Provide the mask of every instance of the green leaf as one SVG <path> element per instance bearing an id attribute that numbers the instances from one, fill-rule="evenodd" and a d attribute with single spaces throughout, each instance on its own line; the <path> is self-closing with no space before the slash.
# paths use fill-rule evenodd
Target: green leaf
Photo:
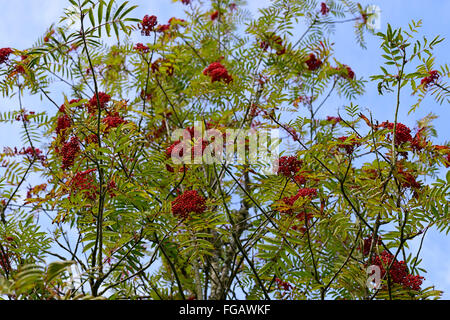
<path id="1" fill-rule="evenodd" d="M 135 5 L 131 7 L 124 11 L 124 13 L 119 17 L 121 20 L 130 12 L 138 7 L 139 6 Z M 139 21 L 141 20 L 137 19 L 138 21 L 136 22 L 141 22 Z"/>
<path id="2" fill-rule="evenodd" d="M 123 9 L 128 3 L 130 1 L 125 1 L 117 10 L 114 15 L 113 20 L 117 20 L 116 19 L 120 14 L 120 13 Z"/>
<path id="3" fill-rule="evenodd" d="M 47 268 L 46 274 L 45 276 L 45 280 L 48 284 L 50 282 L 62 273 L 70 266 L 76 262 L 74 261 L 62 261 L 58 262 L 52 262 Z"/>
<path id="4" fill-rule="evenodd" d="M 92 27 L 95 27 L 96 26 L 93 12 L 93 9 L 89 9 L 89 18 L 92 25 Z"/>
<path id="5" fill-rule="evenodd" d="M 111 11 L 113 3 L 114 3 L 114 0 L 110 0 L 110 1 L 107 7 L 106 16 L 105 18 L 106 22 L 109 22 L 110 16 Z"/>

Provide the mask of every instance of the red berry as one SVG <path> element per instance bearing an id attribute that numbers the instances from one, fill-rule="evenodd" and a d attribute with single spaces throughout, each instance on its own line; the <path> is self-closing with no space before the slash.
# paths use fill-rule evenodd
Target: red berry
<path id="1" fill-rule="evenodd" d="M 13 53 L 13 50 L 10 48 L 1 48 L 0 51 L 0 64 L 2 64 L 8 60 L 11 53 Z"/>
<path id="2" fill-rule="evenodd" d="M 334 125 L 340 122 L 341 120 L 342 122 L 342 118 L 338 117 L 331 116 L 327 116 L 326 120 L 330 122 L 333 122 Z"/>
<path id="3" fill-rule="evenodd" d="M 70 197 L 75 194 L 81 193 L 91 200 L 95 200 L 96 196 L 98 192 L 98 188 L 95 184 L 95 177 L 92 173 L 96 171 L 96 169 L 90 169 L 79 173 L 78 171 L 72 179 L 70 183 L 71 188 Z"/>
<path id="4" fill-rule="evenodd" d="M 80 150 L 80 143 L 78 138 L 76 137 L 72 137 L 69 141 L 65 143 L 61 149 L 61 154 L 63 158 L 62 161 L 62 169 L 67 169 L 73 165 L 76 157 L 79 154 Z"/>
<path id="5" fill-rule="evenodd" d="M 285 213 L 291 215 L 294 213 L 293 209 L 291 208 L 298 199 L 302 197 L 303 198 L 312 198 L 316 196 L 317 196 L 317 189 L 311 188 L 301 188 L 297 193 L 297 194 L 291 197 L 286 197 L 282 199 L 285 205 L 286 205 L 290 208 L 280 210 L 280 212 Z"/>
<path id="6" fill-rule="evenodd" d="M 213 12 L 210 17 L 212 21 L 216 20 L 217 19 L 219 15 L 219 11 L 217 10 Z"/>
<path id="7" fill-rule="evenodd" d="M 99 104 L 101 109 L 105 109 L 107 104 L 107 103 L 111 101 L 111 96 L 103 92 L 98 92 L 98 98 Z M 88 109 L 89 113 L 93 114 L 97 111 L 98 107 L 97 102 L 97 97 L 94 93 L 94 96 L 89 100 L 88 105 Z"/>
<path id="8" fill-rule="evenodd" d="M 405 261 L 400 261 L 394 260 L 394 256 L 390 253 L 384 250 L 380 255 L 375 256 L 373 260 L 373 264 L 377 266 L 381 269 L 381 276 L 382 278 L 386 276 L 386 270 L 390 266 L 389 272 L 390 280 L 394 283 L 402 285 L 406 288 L 408 288 L 412 290 L 419 291 L 422 283 L 423 277 L 419 276 L 414 276 L 408 273 L 407 267 Z"/>
<path id="9" fill-rule="evenodd" d="M 153 15 L 152 16 L 146 15 L 145 15 L 141 23 L 140 25 L 139 23 L 139 27 L 141 30 L 141 34 L 147 36 L 149 36 L 151 31 L 153 31 L 155 26 L 157 25 L 157 17 Z"/>
<path id="10" fill-rule="evenodd" d="M 292 285 L 287 282 L 283 281 L 278 278 L 275 278 L 275 282 L 276 282 L 279 288 L 279 289 L 283 289 L 284 291 L 288 291 L 292 289 L 293 289 Z"/>
<path id="11" fill-rule="evenodd" d="M 284 156 L 279 158 L 278 163 L 278 167 L 277 174 L 286 176 L 287 177 L 291 177 L 295 175 L 300 169 L 302 165 L 302 161 L 298 160 L 297 157 L 293 156 Z"/>
<path id="12" fill-rule="evenodd" d="M 63 135 L 66 129 L 70 128 L 71 124 L 71 121 L 69 116 L 65 114 L 59 116 L 57 120 L 56 134 L 59 135 Z"/>
<path id="13" fill-rule="evenodd" d="M 321 5 L 321 9 L 320 11 L 322 15 L 324 15 L 328 14 L 329 10 L 329 9 L 326 4 L 327 3 L 322 2 Z"/>
<path id="14" fill-rule="evenodd" d="M 430 84 L 434 84 L 438 79 L 439 78 L 439 74 L 437 70 L 433 70 L 429 72 L 429 76 L 425 77 L 421 80 L 421 85 L 425 88 L 423 89 L 427 89 Z"/>
<path id="15" fill-rule="evenodd" d="M 411 142 L 412 141 L 411 130 L 405 125 L 401 123 L 397 123 L 396 127 L 395 138 L 395 143 L 397 146 L 407 142 Z M 394 129 L 394 123 L 393 123 L 386 121 L 379 125 L 379 127 L 381 127 L 386 128 L 392 130 Z"/>
<path id="16" fill-rule="evenodd" d="M 111 115 L 109 115 L 103 119 L 102 120 L 103 123 L 106 124 L 106 131 L 108 131 L 112 128 L 116 128 L 117 127 L 121 124 L 127 123 L 127 121 L 122 118 L 119 114 L 119 113 L 116 112 Z"/>
<path id="17" fill-rule="evenodd" d="M 212 62 L 205 70 L 204 68 L 203 74 L 211 77 L 211 82 L 222 81 L 227 84 L 228 84 L 233 81 L 233 80 L 232 76 L 228 73 L 227 69 L 219 62 Z"/>
<path id="18" fill-rule="evenodd" d="M 355 147 L 359 146 L 361 144 L 354 138 L 350 138 L 346 136 L 341 136 L 343 137 L 339 137 L 338 140 L 346 143 L 340 144 L 337 146 L 340 148 L 346 149 L 345 150 L 347 154 L 352 154 L 354 151 Z"/>
<path id="19" fill-rule="evenodd" d="M 134 50 L 139 51 L 143 53 L 148 53 L 149 51 L 149 47 L 146 46 L 141 43 L 137 43 L 135 47 L 134 46 Z"/>
<path id="20" fill-rule="evenodd" d="M 172 211 L 173 215 L 184 219 L 189 217 L 191 213 L 200 214 L 204 213 L 206 209 L 206 199 L 200 195 L 198 193 L 196 190 L 191 190 L 185 192 L 177 197 L 172 202 Z"/>
<path id="21" fill-rule="evenodd" d="M 308 66 L 308 70 L 310 71 L 314 71 L 321 67 L 321 65 L 324 63 L 319 59 L 317 59 L 315 55 L 312 53 L 310 53 L 308 60 L 305 61 L 306 65 Z"/>

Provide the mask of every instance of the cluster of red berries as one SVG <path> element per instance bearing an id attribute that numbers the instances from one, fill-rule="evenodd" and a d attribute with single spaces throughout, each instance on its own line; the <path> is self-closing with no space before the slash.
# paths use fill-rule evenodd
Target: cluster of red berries
<path id="1" fill-rule="evenodd" d="M 168 20 L 168 24 L 171 26 L 177 24 L 178 24 L 186 22 L 184 19 L 176 18 L 177 17 L 172 17 Z"/>
<path id="2" fill-rule="evenodd" d="M 5 62 L 9 59 L 9 55 L 13 53 L 13 50 L 10 48 L 1 48 L 0 51 L 0 64 L 3 64 Z"/>
<path id="3" fill-rule="evenodd" d="M 43 162 L 46 160 L 46 156 L 42 154 L 41 150 L 37 148 L 34 148 L 30 146 L 30 147 L 25 148 L 25 147 L 20 150 L 20 152 L 15 146 L 13 149 L 9 147 L 5 147 L 3 151 L 4 156 L 9 156 L 13 157 L 14 156 L 25 155 L 29 157 L 40 161 Z M 7 162 L 3 161 L 2 166 L 7 166 Z"/>
<path id="4" fill-rule="evenodd" d="M 43 162 L 46 160 L 46 156 L 42 154 L 42 152 L 40 149 L 36 148 L 29 146 L 31 147 L 24 148 L 18 153 L 20 154 L 27 155 L 32 158 L 40 161 Z"/>
<path id="5" fill-rule="evenodd" d="M 158 59 L 152 63 L 151 66 L 151 71 L 154 73 L 159 72 L 160 65 L 161 61 L 161 59 Z"/>
<path id="6" fill-rule="evenodd" d="M 291 177 L 295 175 L 299 171 L 300 171 L 302 165 L 302 161 L 298 159 L 294 156 L 281 156 L 278 161 L 278 165 L 277 174 L 281 175 L 280 174 L 290 178 Z"/>
<path id="7" fill-rule="evenodd" d="M 46 35 L 43 40 L 45 41 L 43 42 L 48 42 L 50 41 L 50 37 L 52 37 L 52 36 L 55 32 L 55 30 L 51 29 Z"/>
<path id="8" fill-rule="evenodd" d="M 59 140 L 63 145 L 61 148 L 57 147 L 55 149 L 56 153 L 59 153 L 62 158 L 62 169 L 67 169 L 72 166 L 76 157 L 80 151 L 80 140 L 76 137 L 72 137 L 69 142 L 66 140 L 69 133 L 68 129 L 72 126 L 72 120 L 66 112 L 66 104 L 62 104 L 59 108 L 59 112 L 63 113 L 58 116 L 56 129 L 55 131 L 57 135 L 62 138 Z M 93 112 L 97 109 L 93 107 L 95 97 L 89 101 L 88 108 Z M 73 99 L 68 102 L 68 105 L 79 103 L 82 99 Z M 103 98 L 100 92 L 99 95 L 101 102 Z"/>
<path id="9" fill-rule="evenodd" d="M 61 149 L 62 163 L 62 169 L 67 169 L 73 165 L 76 157 L 79 154 L 80 150 L 80 143 L 78 138 L 76 137 L 72 137 L 69 141 L 64 143 Z"/>
<path id="10" fill-rule="evenodd" d="M 323 63 L 321 60 L 316 57 L 314 53 L 310 53 L 307 60 L 305 62 L 307 66 L 309 71 L 314 71 L 321 67 Z"/>
<path id="11" fill-rule="evenodd" d="M 35 195 L 42 191 L 45 191 L 47 187 L 47 184 L 40 184 L 28 189 L 26 199 L 30 199 Z"/>
<path id="12" fill-rule="evenodd" d="M 347 72 L 346 71 L 346 76 L 344 76 L 348 79 L 353 80 L 355 78 L 355 74 L 353 70 L 349 66 L 345 65 L 344 66 L 345 68 Z"/>
<path id="13" fill-rule="evenodd" d="M 117 185 L 115 181 L 113 180 L 111 180 L 108 184 L 107 190 L 108 190 L 110 196 L 112 197 L 116 197 L 117 195 L 115 191 L 117 191 Z"/>
<path id="14" fill-rule="evenodd" d="M 273 39 L 274 45 L 275 43 L 275 48 L 278 48 L 276 52 L 277 55 L 282 55 L 286 52 L 286 48 L 283 45 L 282 38 L 279 36 L 275 36 Z"/>
<path id="15" fill-rule="evenodd" d="M 88 144 L 98 144 L 98 137 L 95 133 L 91 134 L 86 137 L 85 138 L 85 143 Z"/>
<path id="16" fill-rule="evenodd" d="M 297 175 L 294 177 L 294 181 L 299 185 L 305 184 L 306 182 L 306 177 L 303 175 Z"/>
<path id="17" fill-rule="evenodd" d="M 338 138 L 339 141 L 343 142 L 342 144 L 338 144 L 338 147 L 341 148 L 345 149 L 346 153 L 348 154 L 352 154 L 354 151 L 355 147 L 359 146 L 360 144 L 353 136 L 352 138 L 345 136 L 343 136 Z"/>
<path id="18" fill-rule="evenodd" d="M 288 205 L 288 208 L 284 208 L 279 211 L 290 215 L 294 214 L 294 212 L 292 208 L 291 208 L 298 199 L 302 197 L 303 198 L 312 198 L 317 196 L 317 189 L 311 188 L 300 188 L 296 195 L 290 197 L 286 197 L 282 199 L 282 200 L 287 207 Z"/>
<path id="19" fill-rule="evenodd" d="M 365 256 L 369 255 L 372 244 L 373 237 L 370 236 L 370 237 L 365 238 L 363 244 L 363 249 L 362 251 L 364 256 Z M 376 242 L 376 245 L 381 245 L 381 237 L 378 236 L 378 237 L 375 242 Z"/>
<path id="20" fill-rule="evenodd" d="M 217 10 L 215 11 L 210 15 L 210 19 L 213 21 L 217 19 L 219 15 L 219 11 Z"/>
<path id="21" fill-rule="evenodd" d="M 353 80 L 355 78 L 355 74 L 353 70 L 348 66 L 344 64 L 343 67 L 344 68 L 332 68 L 340 72 L 340 76 L 344 78 L 349 80 Z"/>
<path id="22" fill-rule="evenodd" d="M 80 99 L 73 99 L 69 101 L 68 104 L 69 105 L 75 104 L 80 102 L 82 100 Z M 64 104 L 62 104 L 59 108 L 59 112 L 64 113 L 66 112 L 65 107 L 66 109 L 66 105 Z M 78 106 L 79 108 L 83 106 Z"/>
<path id="23" fill-rule="evenodd" d="M 31 115 L 35 115 L 35 113 L 34 111 L 30 111 L 28 112 L 24 110 L 23 109 L 15 118 L 16 121 L 27 122 L 29 122 L 29 116 Z"/>
<path id="24" fill-rule="evenodd" d="M 191 155 L 191 161 L 196 157 L 202 157 L 205 150 L 208 144 L 207 140 L 201 139 L 196 140 L 192 139 L 193 146 L 189 141 L 182 141 L 178 140 L 171 144 L 165 151 L 166 157 L 170 158 L 173 156 L 180 158 L 182 158 L 185 156 L 184 151 L 190 151 Z M 174 172 L 174 168 L 167 164 L 166 169 L 170 172 Z M 190 137 L 194 137 L 193 133 Z M 182 168 L 179 170 L 181 171 L 184 169 Z"/>
<path id="25" fill-rule="evenodd" d="M 174 148 L 178 146 L 181 142 L 179 141 L 177 141 L 172 144 L 165 150 L 165 154 L 168 159 L 172 157 L 172 153 L 174 152 Z M 184 156 L 183 148 L 177 150 L 176 156 L 178 156 L 181 158 Z M 174 168 L 171 165 L 167 164 L 166 165 L 166 170 L 173 173 L 174 172 Z M 181 171 L 184 169 L 182 168 L 179 170 Z"/>
<path id="26" fill-rule="evenodd" d="M 106 124 L 106 131 L 110 130 L 111 128 L 115 128 L 119 126 L 121 124 L 127 123 L 127 121 L 123 119 L 124 118 L 120 116 L 118 112 L 116 112 L 111 115 L 109 115 L 103 119 L 102 120 L 103 123 Z"/>
<path id="27" fill-rule="evenodd" d="M 162 25 L 158 25 L 157 29 L 156 30 L 157 32 L 162 33 L 163 33 L 169 30 L 170 28 L 170 24 L 164 24 Z"/>
<path id="28" fill-rule="evenodd" d="M 384 250 L 380 255 L 375 256 L 373 260 L 373 264 L 379 267 L 381 271 L 381 277 L 384 278 L 386 274 L 386 270 L 390 265 L 389 274 L 390 278 L 393 283 L 400 284 L 407 288 L 417 291 L 419 291 L 421 285 L 424 278 L 418 275 L 414 276 L 408 273 L 407 267 L 405 261 L 400 261 L 394 260 L 394 256 L 390 253 Z"/>
<path id="29" fill-rule="evenodd" d="M 286 52 L 286 48 L 283 45 L 283 41 L 281 37 L 276 35 L 273 35 L 269 40 L 263 41 L 260 44 L 260 48 L 264 50 L 265 52 L 270 47 L 276 50 L 276 54 L 279 55 L 281 55 L 285 53 Z"/>
<path id="30" fill-rule="evenodd" d="M 147 36 L 151 35 L 150 34 L 154 29 L 157 24 L 157 17 L 153 15 L 151 15 L 153 16 L 145 15 L 141 23 L 141 24 L 138 25 L 139 29 L 141 29 L 141 34 Z"/>
<path id="31" fill-rule="evenodd" d="M 202 133 L 201 130 L 196 130 L 198 129 L 194 126 L 189 126 L 191 127 L 187 127 L 186 130 L 188 134 L 188 136 L 192 139 L 199 137 L 201 137 Z M 206 130 L 211 129 L 213 126 L 214 125 L 210 122 L 207 122 L 206 125 Z"/>
<path id="32" fill-rule="evenodd" d="M 10 253 L 6 248 L 5 253 L 4 253 L 0 251 L 0 267 L 6 272 L 10 272 L 11 270 L 10 258 L 11 254 Z"/>
<path id="33" fill-rule="evenodd" d="M 206 199 L 200 195 L 198 193 L 196 190 L 191 190 L 185 192 L 177 197 L 172 201 L 172 211 L 173 215 L 183 219 L 185 219 L 189 217 L 191 213 L 200 214 L 204 213 L 206 209 Z"/>
<path id="34" fill-rule="evenodd" d="M 134 50 L 139 51 L 143 53 L 148 53 L 149 51 L 149 47 L 146 46 L 141 43 L 137 43 L 134 48 Z"/>
<path id="35" fill-rule="evenodd" d="M 408 274 L 403 280 L 402 282 L 403 286 L 404 286 L 411 289 L 415 291 L 419 291 L 421 290 L 421 286 L 425 278 L 421 276 L 417 275 Z"/>
<path id="36" fill-rule="evenodd" d="M 275 278 L 275 282 L 277 283 L 279 289 L 283 289 L 285 291 L 289 291 L 293 289 L 292 285 L 290 283 L 282 281 L 281 279 L 277 278 Z"/>
<path id="37" fill-rule="evenodd" d="M 404 171 L 402 167 L 399 167 L 398 169 L 398 173 L 401 177 L 403 181 L 401 182 L 401 186 L 405 188 L 418 189 L 422 188 L 421 187 L 421 184 L 418 182 L 417 181 L 414 175 L 407 171 Z"/>
<path id="38" fill-rule="evenodd" d="M 427 89 L 430 84 L 434 84 L 438 79 L 439 78 L 439 74 L 437 70 L 433 70 L 429 72 L 429 76 L 425 77 L 421 80 L 421 85 L 425 88 L 423 89 Z"/>
<path id="39" fill-rule="evenodd" d="M 161 59 L 158 59 L 151 64 L 151 69 L 152 73 L 160 72 L 159 71 Z"/>
<path id="40" fill-rule="evenodd" d="M 98 99 L 97 101 L 97 95 L 93 94 L 95 95 L 89 100 L 87 107 L 88 105 L 88 109 L 89 113 L 93 114 L 97 111 L 98 107 L 97 102 L 98 101 L 101 109 L 105 109 L 108 102 L 109 103 L 111 100 L 111 96 L 103 92 L 98 92 Z"/>
<path id="41" fill-rule="evenodd" d="M 205 70 L 204 68 L 203 74 L 211 77 L 211 82 L 222 81 L 227 84 L 228 84 L 233 81 L 232 76 L 229 74 L 227 69 L 219 62 L 212 62 Z"/>
<path id="42" fill-rule="evenodd" d="M 63 136 L 68 128 L 70 128 L 71 124 L 71 120 L 69 116 L 67 114 L 63 114 L 58 117 L 57 121 L 56 134 L 59 135 Z"/>
<path id="43" fill-rule="evenodd" d="M 13 67 L 15 68 L 8 74 L 9 79 L 10 78 L 20 74 L 24 74 L 27 72 L 22 64 L 17 64 Z"/>
<path id="44" fill-rule="evenodd" d="M 420 151 L 426 147 L 427 145 L 427 141 L 422 136 L 422 132 L 426 129 L 424 128 L 420 128 L 417 132 L 414 137 L 411 141 L 411 145 L 414 151 Z"/>
<path id="45" fill-rule="evenodd" d="M 411 134 L 411 129 L 405 125 L 401 123 L 397 123 L 395 137 L 395 142 L 396 146 L 398 146 L 409 141 L 414 152 L 418 152 L 424 149 L 428 144 L 427 140 L 423 137 L 423 133 L 425 130 L 425 128 L 418 129 L 414 137 Z M 394 123 L 386 121 L 377 126 L 377 128 L 386 128 L 392 130 L 394 129 Z"/>
<path id="46" fill-rule="evenodd" d="M 172 154 L 175 148 L 177 148 L 177 152 L 176 155 L 182 157 L 184 156 L 184 151 L 185 149 L 189 149 L 189 145 L 183 144 L 182 144 L 180 140 L 177 140 L 168 147 L 165 152 L 166 153 L 166 157 L 168 158 L 172 157 Z M 196 137 L 195 127 L 189 127 L 185 130 L 187 130 L 189 134 L 189 137 L 191 137 L 191 140 Z"/>
<path id="47" fill-rule="evenodd" d="M 96 169 L 90 169 L 85 171 L 77 172 L 70 182 L 71 190 L 70 196 L 77 193 L 82 192 L 87 198 L 94 201 L 98 192 L 98 188 L 95 184 L 95 177 L 92 173 L 96 171 Z"/>
<path id="48" fill-rule="evenodd" d="M 329 9 L 326 4 L 327 3 L 322 2 L 321 5 L 321 9 L 320 11 L 322 15 L 325 15 L 329 13 Z"/>
<path id="49" fill-rule="evenodd" d="M 172 157 L 172 155 L 174 151 L 174 149 L 180 145 L 181 141 L 179 140 L 178 140 L 174 142 L 165 150 L 166 157 L 168 158 Z M 177 151 L 179 152 L 175 155 L 177 155 L 181 157 L 185 156 L 184 155 L 184 148 L 180 148 L 182 147 L 180 146 Z"/>
<path id="50" fill-rule="evenodd" d="M 342 121 L 342 118 L 341 117 L 327 116 L 326 120 L 333 123 L 334 124 L 336 124 Z"/>
<path id="51" fill-rule="evenodd" d="M 177 28 L 179 23 L 181 23 L 185 22 L 185 20 L 173 17 L 169 19 L 167 24 L 159 25 L 158 26 L 156 29 L 157 32 L 161 33 L 165 33 L 165 32 L 170 30 L 172 26 L 176 29 Z"/>
<path id="52" fill-rule="evenodd" d="M 401 123 L 397 123 L 396 127 L 395 138 L 395 143 L 397 146 L 407 142 L 411 142 L 413 138 L 412 139 L 411 133 L 411 129 L 409 128 L 405 125 Z M 392 130 L 394 129 L 394 123 L 393 123 L 386 121 L 382 123 L 378 126 L 381 127 L 386 128 Z"/>
<path id="53" fill-rule="evenodd" d="M 182 4 L 187 5 L 189 5 L 191 2 L 191 0 L 181 0 Z"/>
<path id="54" fill-rule="evenodd" d="M 14 67 L 14 71 L 9 75 L 12 76 L 18 74 L 24 74 L 26 72 L 24 66 L 20 64 L 18 64 Z"/>
<path id="55" fill-rule="evenodd" d="M 317 189 L 313 188 L 300 188 L 296 196 L 297 198 L 302 197 L 307 197 L 312 198 L 317 196 Z"/>

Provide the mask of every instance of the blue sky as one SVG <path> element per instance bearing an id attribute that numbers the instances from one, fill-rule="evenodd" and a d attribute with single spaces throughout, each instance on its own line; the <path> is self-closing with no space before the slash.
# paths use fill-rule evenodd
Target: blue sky
<path id="1" fill-rule="evenodd" d="M 13 47 L 19 49 L 30 47 L 38 37 L 43 35 L 49 25 L 60 17 L 69 1 L 61 0 L 0 0 L 0 47 Z M 381 31 L 385 30 L 388 21 L 393 27 L 406 27 L 412 19 L 424 21 L 420 32 L 430 39 L 439 34 L 449 39 L 435 48 L 437 64 L 445 64 L 450 50 L 450 24 L 448 17 L 450 10 L 450 0 L 375 0 L 371 1 L 361 0 L 362 5 L 375 4 L 381 8 Z M 335 43 L 336 59 L 351 66 L 357 76 L 363 75 L 367 79 L 369 75 L 377 74 L 382 63 L 380 42 L 375 36 L 367 35 L 367 49 L 361 49 L 355 43 L 355 37 L 350 25 L 339 25 L 333 39 Z M 437 289 L 444 290 L 444 298 L 450 299 L 450 238 L 431 230 L 427 235 L 422 252 L 423 262 L 421 266 L 428 270 L 425 285 L 435 285 Z M 402 103 L 399 114 L 399 121 L 414 128 L 415 121 L 432 112 L 441 116 L 434 123 L 439 134 L 436 144 L 443 144 L 449 140 L 450 128 L 448 124 L 448 105 L 440 106 L 431 99 L 426 99 L 419 110 L 410 116 L 406 115 L 410 107 L 414 103 L 415 99 L 406 93 L 401 96 Z M 371 109 L 375 118 L 381 121 L 392 119 L 394 109 L 392 96 L 379 96 L 375 84 L 368 84 L 365 96 L 356 101 L 361 107 Z M 173 16 L 182 17 L 184 7 L 179 3 L 174 3 L 170 0 L 132 0 L 129 2 L 141 5 L 134 13 L 138 17 L 148 14 L 156 14 L 162 23 Z M 20 145 L 20 138 L 12 133 L 18 130 L 3 124 L 0 128 L 0 147 Z M 336 98 L 330 100 L 318 116 L 335 115 L 338 108 L 342 108 L 343 101 Z M 46 103 L 34 98 L 25 98 L 25 108 L 41 111 L 47 108 Z M 7 100 L 0 98 L 0 112 L 18 109 L 17 99 Z M 269 0 L 248 0 L 248 8 L 256 14 L 258 8 L 267 5 Z M 417 248 L 419 242 L 413 241 L 410 247 Z"/>

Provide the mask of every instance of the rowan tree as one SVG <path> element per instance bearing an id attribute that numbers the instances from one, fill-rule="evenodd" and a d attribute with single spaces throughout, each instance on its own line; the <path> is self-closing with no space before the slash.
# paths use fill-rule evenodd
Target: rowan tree
<path id="1" fill-rule="evenodd" d="M 414 129 L 399 122 L 398 113 L 401 108 L 414 112 L 425 98 L 445 104 L 449 103 L 448 66 L 436 67 L 432 49 L 444 40 L 439 36 L 431 40 L 417 36 L 421 22 L 412 22 L 406 30 L 388 27 L 386 32 L 374 34 L 367 25 L 373 14 L 353 1 L 275 0 L 252 19 L 242 0 L 181 0 L 172 5 L 185 7 L 185 16 L 163 21 L 151 12 L 138 16 L 132 1 L 102 0 L 68 0 L 66 12 L 30 49 L 0 48 L 0 89 L 3 96 L 17 100 L 17 109 L 2 112 L 1 123 L 20 122 L 23 146 L 6 148 L 1 154 L 0 292 L 11 299 L 75 299 L 83 297 L 118 299 L 420 299 L 440 297 L 441 291 L 424 287 L 420 253 L 410 251 L 408 243 L 417 237 L 423 238 L 431 227 L 448 234 L 449 173 L 444 180 L 442 173 L 450 164 L 450 148 L 432 126 L 433 114 L 419 121 Z M 214 139 L 204 133 L 211 129 L 224 139 L 220 149 L 245 143 L 227 135 L 227 130 L 278 130 L 283 147 L 273 172 L 266 171 L 267 161 L 177 162 L 174 156 L 203 159 Z M 347 62 L 334 58 L 333 31 L 343 23 L 354 23 L 356 46 L 365 46 L 364 36 L 378 37 L 386 61 L 378 75 L 364 77 Z M 392 96 L 391 119 L 375 120 L 371 111 L 357 106 L 368 80 L 378 83 L 379 94 Z M 317 114 L 333 95 L 347 100 L 346 108 L 321 120 Z M 22 102 L 25 95 L 41 96 L 43 105 L 29 111 Z M 368 267 L 378 267 L 381 283 L 373 289 Z M 400 96 L 405 92 L 415 95 L 418 103 L 410 106 L 401 103 Z M 41 183 L 28 187 L 26 182 L 37 175 Z M 44 217 L 51 219 L 51 231 L 41 225 Z M 76 281 L 70 271 L 75 265 L 80 272 Z M 190 135 L 173 139 L 177 129 Z M 136 44 L 131 39 L 136 33 L 143 39 Z M 248 161 L 252 152 L 246 151 L 243 156 Z"/>

